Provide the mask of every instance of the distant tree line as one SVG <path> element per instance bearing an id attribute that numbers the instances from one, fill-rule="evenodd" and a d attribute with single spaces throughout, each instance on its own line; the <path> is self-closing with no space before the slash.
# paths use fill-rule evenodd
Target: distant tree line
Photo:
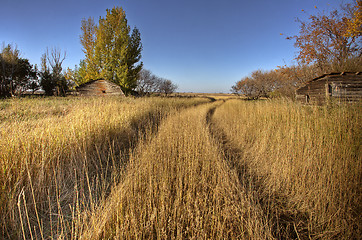
<path id="1" fill-rule="evenodd" d="M 286 39 L 295 40 L 295 47 L 300 50 L 296 58 L 298 64 L 290 66 L 278 66 L 276 70 L 266 71 L 258 70 L 253 72 L 248 76 L 243 78 L 232 86 L 231 91 L 236 94 L 244 95 L 250 99 L 256 99 L 262 97 L 276 97 L 281 96 L 294 97 L 295 90 L 306 82 L 325 73 L 338 72 L 358 72 L 362 71 L 362 1 L 358 0 L 353 4 L 346 4 L 342 6 L 340 10 L 335 10 L 327 14 L 320 13 L 316 15 L 311 15 L 308 21 L 302 21 L 298 20 L 300 24 L 300 30 L 299 35 L 288 37 Z"/>
<path id="2" fill-rule="evenodd" d="M 68 90 L 69 82 L 66 80 L 62 71 L 62 64 L 65 58 L 65 52 L 63 57 L 58 49 L 53 48 L 49 54 L 48 50 L 43 54 L 41 70 L 39 71 L 36 66 L 30 64 L 28 59 L 21 57 L 21 54 L 17 47 L 13 45 L 3 43 L 0 54 L 0 97 L 3 98 L 22 95 L 26 92 L 34 93 L 36 91 L 40 89 L 44 90 L 46 95 L 50 95 L 65 96 L 66 91 Z"/>
<path id="3" fill-rule="evenodd" d="M 150 95 L 153 93 L 162 93 L 166 95 L 173 93 L 177 88 L 177 85 L 175 84 L 170 80 L 156 76 L 151 71 L 146 69 L 142 69 L 139 74 L 138 77 L 136 90 L 139 94 L 143 96 L 146 95 Z"/>
<path id="4" fill-rule="evenodd" d="M 15 96 L 19 93 L 23 92 L 28 89 L 35 88 L 36 83 L 37 79 L 37 68 L 30 64 L 28 59 L 22 58 L 20 56 L 20 52 L 17 47 L 12 45 L 3 43 L 2 48 L 0 54 L 0 97 L 4 98 L 5 97 Z"/>
<path id="5" fill-rule="evenodd" d="M 22 58 L 17 46 L 3 43 L 0 54 L 0 97 L 3 98 L 22 95 L 26 92 L 32 94 L 38 90 L 43 90 L 45 96 L 65 96 L 68 90 L 78 84 L 80 84 L 78 75 L 80 69 L 76 67 L 74 70 L 68 69 L 64 72 L 62 66 L 67 54 L 56 48 L 47 49 L 41 58 L 41 67 L 39 71 L 37 66 L 30 64 L 28 59 Z M 178 88 L 171 80 L 155 76 L 150 70 L 142 69 L 137 73 L 135 86 L 134 90 L 141 96 L 150 95 L 154 93 L 162 93 L 166 95 L 173 93 Z"/>
<path id="6" fill-rule="evenodd" d="M 17 46 L 3 43 L 0 54 L 0 96 L 1 98 L 21 95 L 26 92 L 33 93 L 39 89 L 43 90 L 45 95 L 50 96 L 54 95 L 59 96 L 65 96 L 67 91 L 71 88 L 93 80 L 104 79 L 111 81 L 119 85 L 126 94 L 132 93 L 136 90 L 140 95 L 144 95 L 156 92 L 159 93 L 169 94 L 175 91 L 177 87 L 171 80 L 161 78 L 154 75 L 148 70 L 142 70 L 143 64 L 141 61 L 141 56 L 142 46 L 140 32 L 135 26 L 132 31 L 128 24 L 125 12 L 119 7 L 115 7 L 110 10 L 108 8 L 106 12 L 106 17 L 100 17 L 98 24 L 95 24 L 93 18 L 83 19 L 81 25 L 82 33 L 80 37 L 85 59 L 80 61 L 79 67 L 77 66 L 73 69 L 63 70 L 63 63 L 67 54 L 56 48 L 47 49 L 41 58 L 41 68 L 39 71 L 36 66 L 30 64 L 28 59 L 22 58 Z"/>

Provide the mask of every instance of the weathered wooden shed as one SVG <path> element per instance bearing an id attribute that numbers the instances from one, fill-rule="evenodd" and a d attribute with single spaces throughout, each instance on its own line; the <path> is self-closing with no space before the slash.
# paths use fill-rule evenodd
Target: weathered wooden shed
<path id="1" fill-rule="evenodd" d="M 323 104 L 330 100 L 334 100 L 340 102 L 351 102 L 360 101 L 362 98 L 362 76 L 360 72 L 345 72 L 343 73 L 332 73 L 323 75 L 312 80 L 308 82 L 303 86 L 296 90 L 296 99 L 301 102 L 306 103 Z"/>
<path id="2" fill-rule="evenodd" d="M 103 79 L 99 79 L 101 80 L 94 80 L 81 85 L 75 88 L 78 95 L 85 96 L 101 96 L 116 95 L 120 95 L 124 96 L 124 94 L 122 90 L 121 91 L 121 87 L 114 83 Z"/>

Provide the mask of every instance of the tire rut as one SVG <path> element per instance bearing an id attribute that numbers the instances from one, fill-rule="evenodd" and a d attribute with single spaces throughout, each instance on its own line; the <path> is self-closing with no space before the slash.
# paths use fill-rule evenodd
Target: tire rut
<path id="1" fill-rule="evenodd" d="M 264 184 L 265 180 L 265 176 L 257 175 L 244 159 L 247 158 L 246 153 L 241 149 L 236 146 L 232 142 L 228 137 L 224 130 L 217 126 L 216 122 L 213 120 L 213 116 L 217 107 L 215 107 L 210 109 L 206 117 L 206 122 L 207 122 L 210 134 L 218 144 L 224 160 L 233 172 L 234 170 L 237 174 L 239 183 L 249 199 L 260 207 L 263 213 L 264 217 L 267 221 L 270 228 L 272 236 L 277 239 L 310 239 L 311 235 L 306 224 L 309 217 L 306 213 L 301 212 L 297 210 L 291 211 L 284 211 L 287 209 L 288 197 L 282 194 L 276 194 L 270 193 Z"/>

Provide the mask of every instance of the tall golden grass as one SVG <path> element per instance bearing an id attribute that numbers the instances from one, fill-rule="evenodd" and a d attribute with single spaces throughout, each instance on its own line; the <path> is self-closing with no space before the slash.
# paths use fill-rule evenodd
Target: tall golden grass
<path id="1" fill-rule="evenodd" d="M 160 127 L 158 134 L 154 137 L 143 141 L 131 157 L 131 163 L 124 181 L 114 188 L 111 196 L 92 218 L 83 236 L 84 239 L 228 239 L 263 239 L 271 237 L 269 229 L 265 229 L 265 224 L 258 208 L 246 198 L 243 187 L 239 182 L 235 171 L 231 171 L 218 148 L 218 143 L 211 137 L 207 121 L 207 112 L 221 103 L 213 104 L 185 110 L 166 119 Z"/>
<path id="2" fill-rule="evenodd" d="M 22 99 L 5 100 L 0 103 L 0 182 L 1 188 L 0 203 L 1 229 L 2 237 L 12 239 L 17 238 L 32 239 L 57 238 L 61 237 L 77 239 L 82 228 L 84 212 L 93 210 L 97 204 L 108 195 L 111 186 L 118 181 L 127 163 L 130 150 L 136 145 L 139 135 L 144 134 L 146 129 L 150 129 L 149 133 L 155 129 L 164 116 L 176 110 L 208 101 L 204 99 L 159 99 L 91 98 L 51 98 L 49 99 Z"/>
<path id="3" fill-rule="evenodd" d="M 225 148 L 233 151 L 236 168 L 242 169 L 249 185 L 250 192 L 259 203 L 269 220 L 269 226 L 276 238 L 300 239 L 358 239 L 361 235 L 362 172 L 361 151 L 361 105 L 311 106 L 303 106 L 290 101 L 265 101 L 251 102 L 234 100 L 226 103 L 216 110 L 212 121 L 222 133 L 227 140 Z"/>
<path id="4" fill-rule="evenodd" d="M 19 99 L 0 101 L 0 238 L 9 239 L 222 239 L 358 239 L 361 234 L 361 182 L 362 178 L 361 147 L 361 105 L 303 106 L 287 100 L 257 101 L 229 100 L 225 98 L 211 103 L 209 98 L 150 98 L 140 99 L 114 98 L 73 98 Z"/>

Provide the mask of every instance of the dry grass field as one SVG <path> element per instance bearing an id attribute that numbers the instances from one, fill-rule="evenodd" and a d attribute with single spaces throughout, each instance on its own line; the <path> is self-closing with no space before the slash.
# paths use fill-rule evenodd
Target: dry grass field
<path id="1" fill-rule="evenodd" d="M 268 225 L 276 239 L 357 239 L 361 237 L 362 169 L 362 159 L 361 140 L 362 132 L 361 105 L 343 106 L 302 106 L 289 101 L 271 101 L 243 102 L 234 100 L 226 103 L 216 109 L 213 118 L 213 127 L 219 133 L 218 137 L 223 143 L 223 147 L 233 167 L 239 171 L 243 184 L 247 186 L 249 193 L 261 207 L 268 220 Z"/>
<path id="2" fill-rule="evenodd" d="M 361 235 L 362 170 L 361 155 L 361 105 L 343 106 L 305 106 L 286 100 L 245 101 L 224 96 L 201 96 L 197 97 L 146 98 L 134 99 L 112 97 L 102 98 L 79 98 L 13 99 L 0 101 L 0 239 L 358 239 Z"/>

